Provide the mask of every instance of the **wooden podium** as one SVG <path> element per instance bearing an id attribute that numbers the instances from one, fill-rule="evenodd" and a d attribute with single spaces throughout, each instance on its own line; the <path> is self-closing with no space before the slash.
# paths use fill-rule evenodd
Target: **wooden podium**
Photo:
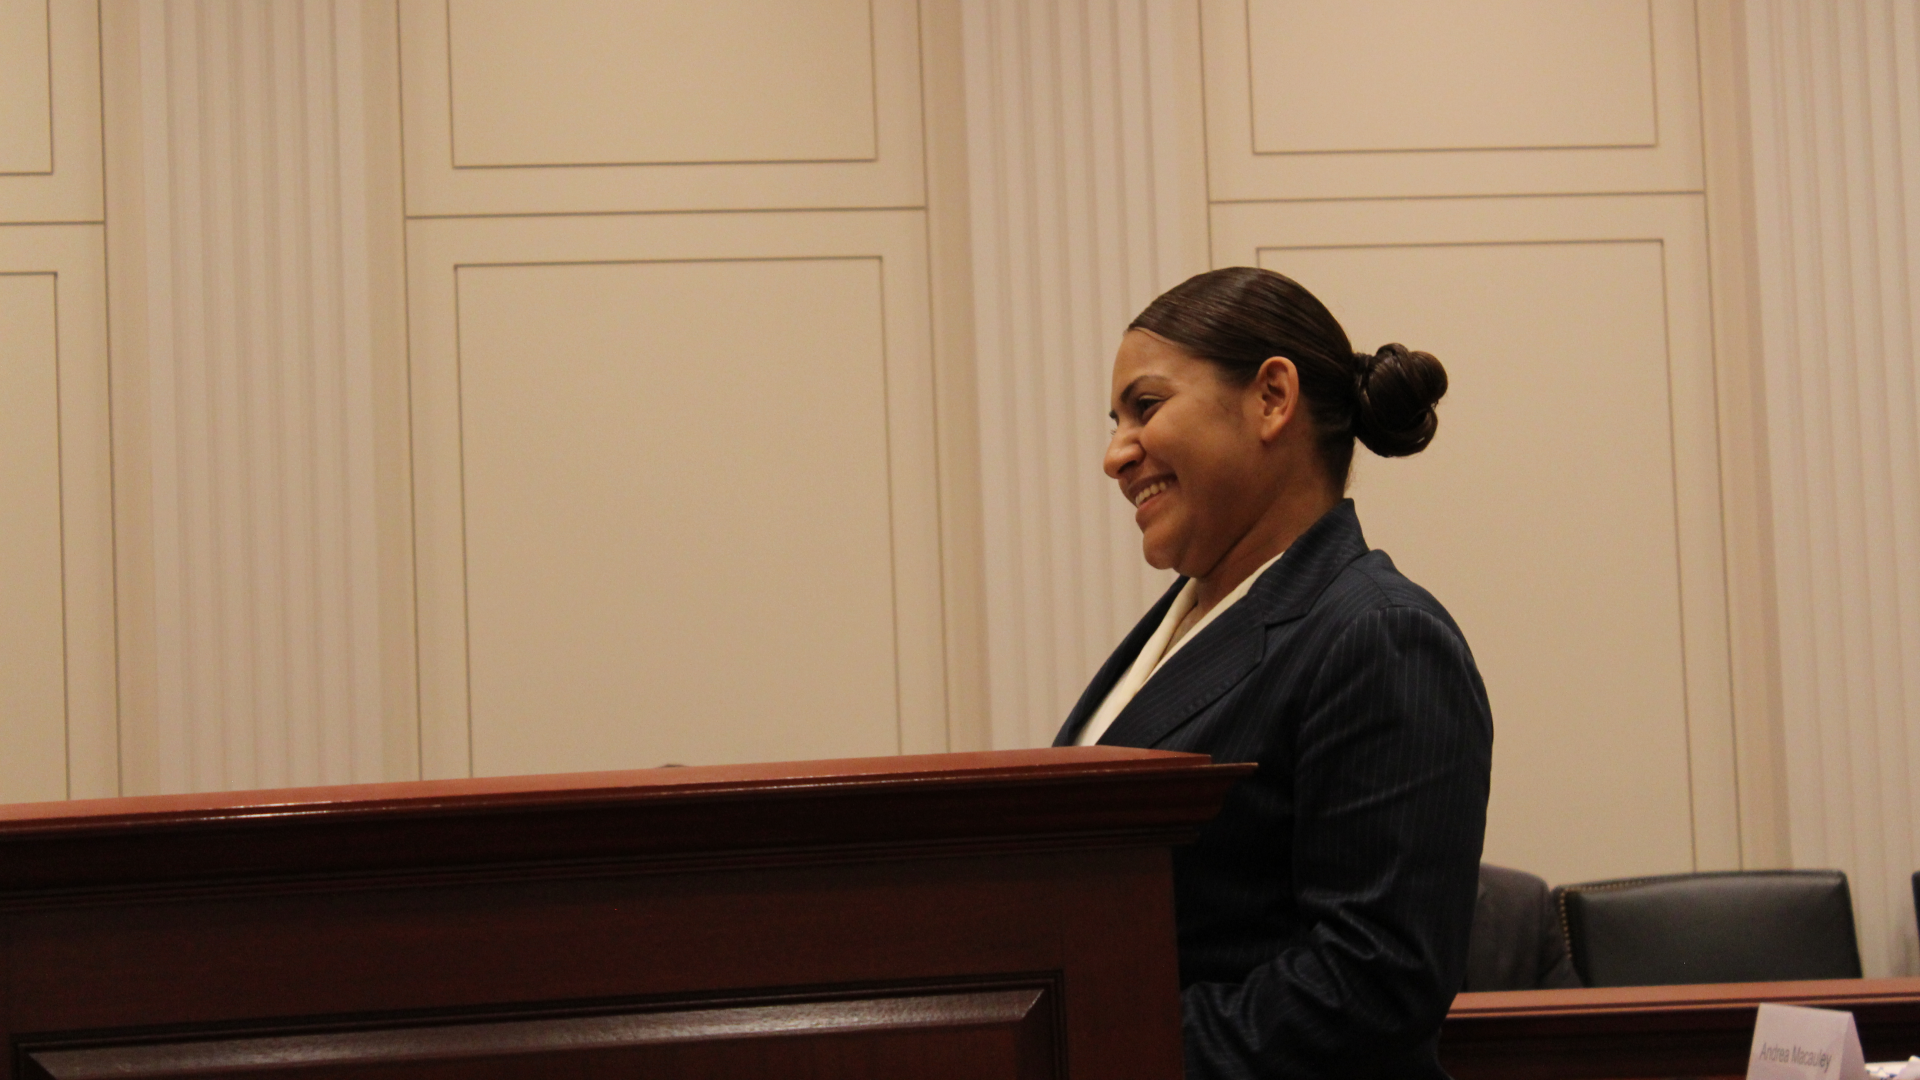
<path id="1" fill-rule="evenodd" d="M 1049 750 L 397 784 L 0 806 L 0 1012 L 9 1078 L 312 1077 L 653 1077 L 1176 1078 L 1182 1068 L 1169 848 L 1190 838 L 1250 766 L 1216 766 L 1199 756 L 1095 747 Z"/>

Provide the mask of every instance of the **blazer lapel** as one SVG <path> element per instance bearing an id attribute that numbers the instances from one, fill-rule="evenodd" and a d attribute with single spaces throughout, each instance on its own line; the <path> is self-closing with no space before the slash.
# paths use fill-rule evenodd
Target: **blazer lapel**
<path id="1" fill-rule="evenodd" d="M 1260 662 L 1264 637 L 1263 627 L 1256 614 L 1242 609 L 1249 595 L 1206 627 L 1148 679 L 1099 740 L 1100 744 L 1152 747 L 1242 680 Z"/>
<path id="2" fill-rule="evenodd" d="M 1178 651 L 1145 684 L 1099 740 L 1102 744 L 1154 747 L 1244 679 L 1264 658 L 1268 627 L 1302 618 L 1342 569 L 1368 551 L 1350 498 L 1336 505 L 1292 544 L 1286 553 L 1241 599 Z M 1131 650 L 1125 650 L 1128 664 L 1146 641 L 1130 636 Z M 1125 669 L 1124 662 L 1104 684 L 1108 689 Z M 1107 693 L 1104 687 L 1094 701 L 1095 708 Z"/>
<path id="3" fill-rule="evenodd" d="M 1160 599 L 1141 619 L 1103 665 L 1071 711 L 1052 744 L 1056 746 L 1072 745 L 1078 737 L 1080 730 L 1104 701 L 1112 688 L 1125 673 L 1146 643 L 1158 628 L 1187 579 L 1183 577 L 1176 580 Z"/>

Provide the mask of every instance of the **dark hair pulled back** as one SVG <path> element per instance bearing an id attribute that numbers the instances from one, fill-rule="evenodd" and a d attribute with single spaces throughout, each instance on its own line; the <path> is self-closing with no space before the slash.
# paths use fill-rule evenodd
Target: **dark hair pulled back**
<path id="1" fill-rule="evenodd" d="M 1426 448 L 1438 427 L 1435 406 L 1448 388 L 1445 369 L 1433 355 L 1390 343 L 1373 354 L 1355 353 L 1344 330 L 1323 303 L 1302 286 L 1282 274 L 1260 268 L 1233 267 L 1196 275 L 1155 299 L 1128 327 L 1150 332 L 1215 365 L 1241 384 L 1249 383 L 1267 359 L 1278 356 L 1291 360 L 1299 373 L 1301 392 L 1319 436 L 1321 455 L 1331 478 L 1343 490 L 1350 473 L 1355 438 L 1380 456 L 1408 456 Z"/>

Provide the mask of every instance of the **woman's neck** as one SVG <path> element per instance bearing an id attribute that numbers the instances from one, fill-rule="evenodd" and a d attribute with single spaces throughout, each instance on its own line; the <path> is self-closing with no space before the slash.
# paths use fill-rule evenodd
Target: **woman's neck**
<path id="1" fill-rule="evenodd" d="M 1204 574 L 1195 576 L 1195 605 L 1177 629 L 1179 635 L 1202 618 L 1259 568 L 1287 549 L 1296 539 L 1339 502 L 1338 497 L 1322 490 L 1289 497 L 1284 495 L 1277 499 L 1243 536 Z"/>

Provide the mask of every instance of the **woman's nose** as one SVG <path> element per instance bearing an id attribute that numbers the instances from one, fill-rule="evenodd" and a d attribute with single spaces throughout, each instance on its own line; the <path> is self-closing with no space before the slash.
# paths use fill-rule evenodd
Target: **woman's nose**
<path id="1" fill-rule="evenodd" d="M 1137 438 L 1134 433 L 1123 427 L 1115 430 L 1110 439 L 1104 458 L 1104 471 L 1110 478 L 1119 479 L 1122 470 L 1128 465 L 1139 459 L 1142 454 Z"/>

